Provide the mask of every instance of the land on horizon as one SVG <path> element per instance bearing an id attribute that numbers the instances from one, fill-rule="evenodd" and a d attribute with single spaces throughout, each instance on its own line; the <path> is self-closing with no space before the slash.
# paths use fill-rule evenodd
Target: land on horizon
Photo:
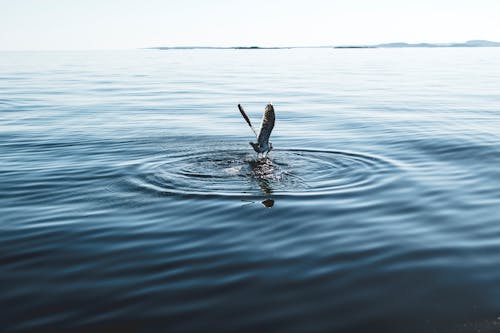
<path id="1" fill-rule="evenodd" d="M 500 42 L 497 42 L 485 40 L 471 40 L 461 43 L 412 43 L 398 42 L 369 45 L 340 45 L 318 46 L 281 46 L 271 47 L 249 46 L 227 46 L 223 47 L 215 46 L 168 46 L 150 47 L 146 49 L 168 50 L 197 49 L 257 49 L 288 49 L 311 48 L 325 48 L 348 49 L 381 48 L 413 48 L 417 47 L 424 48 L 437 48 L 460 47 L 500 47 Z"/>

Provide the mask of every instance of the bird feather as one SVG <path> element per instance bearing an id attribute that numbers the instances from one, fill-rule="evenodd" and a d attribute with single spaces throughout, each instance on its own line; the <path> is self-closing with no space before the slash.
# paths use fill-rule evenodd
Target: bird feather
<path id="1" fill-rule="evenodd" d="M 270 104 L 268 104 L 265 109 L 257 141 L 258 141 L 258 143 L 261 147 L 267 145 L 272 131 L 274 127 L 275 123 L 275 114 L 273 106 Z"/>
<path id="2" fill-rule="evenodd" d="M 238 106 L 238 107 L 241 114 L 245 120 L 256 136 L 257 137 L 258 135 L 249 118 L 245 112 L 243 108 L 239 103 Z"/>

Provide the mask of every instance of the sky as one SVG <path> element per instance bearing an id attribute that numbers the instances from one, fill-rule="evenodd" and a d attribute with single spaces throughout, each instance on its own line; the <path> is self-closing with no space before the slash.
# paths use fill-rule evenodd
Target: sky
<path id="1" fill-rule="evenodd" d="M 0 0 L 0 50 L 57 50 L 124 49 L 161 46 L 307 46 L 374 44 L 389 42 L 461 42 L 473 39 L 500 41 L 500 0 L 309 0 L 305 1 L 287 0 L 66 0 Z"/>

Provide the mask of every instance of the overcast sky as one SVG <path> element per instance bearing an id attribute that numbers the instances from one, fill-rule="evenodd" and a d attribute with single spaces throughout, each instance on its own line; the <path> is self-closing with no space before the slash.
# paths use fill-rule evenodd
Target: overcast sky
<path id="1" fill-rule="evenodd" d="M 160 46 L 184 46 L 189 45 L 212 46 L 300 46 L 354 44 L 373 44 L 385 42 L 459 42 L 471 39 L 484 39 L 500 41 L 500 0 L 309 0 L 305 1 L 285 0 L 107 0 L 0 0 L 0 50 L 63 50 L 86 49 L 121 49 Z"/>

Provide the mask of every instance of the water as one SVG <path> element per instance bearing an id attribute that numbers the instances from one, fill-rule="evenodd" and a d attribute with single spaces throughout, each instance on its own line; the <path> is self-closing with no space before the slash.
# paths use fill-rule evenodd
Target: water
<path id="1" fill-rule="evenodd" d="M 216 332 L 496 332 L 500 330 L 500 111 L 500 48 L 384 49 L 350 50 L 316 49 L 274 50 L 146 50 L 85 52 L 1 53 L 0 58 L 0 324 L 5 332 L 39 331 Z M 277 118 L 270 161 L 257 162 L 249 144 L 252 134 L 236 108 L 241 102 L 257 126 L 267 102 L 274 102 Z"/>

